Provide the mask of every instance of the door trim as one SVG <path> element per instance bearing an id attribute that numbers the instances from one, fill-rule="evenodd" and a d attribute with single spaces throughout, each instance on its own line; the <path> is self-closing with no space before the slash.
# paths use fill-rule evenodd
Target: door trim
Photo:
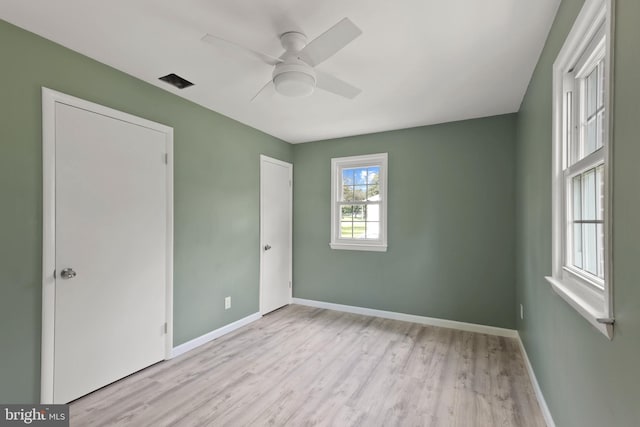
<path id="1" fill-rule="evenodd" d="M 173 345 L 173 128 L 106 107 L 46 88 L 42 86 L 43 170 L 43 190 L 42 307 L 41 364 L 41 386 L 40 401 L 44 404 L 52 403 L 54 386 L 55 300 L 55 280 L 53 275 L 55 268 L 55 203 L 56 197 L 55 166 L 55 113 L 56 103 L 67 105 L 151 129 L 165 134 L 167 153 L 167 174 L 166 183 L 167 217 L 166 272 L 166 306 L 165 317 L 167 324 L 167 332 L 165 338 L 165 360 L 170 358 Z"/>
<path id="2" fill-rule="evenodd" d="M 287 168 L 289 172 L 289 180 L 290 184 L 289 189 L 289 266 L 289 280 L 290 284 L 289 291 L 289 304 L 292 304 L 292 264 L 293 230 L 292 226 L 293 218 L 293 195 L 292 191 L 293 185 L 293 164 L 269 157 L 261 154 L 260 157 L 260 245 L 259 249 L 260 257 L 259 297 L 259 306 L 260 314 L 264 315 L 263 300 L 263 283 L 264 261 L 264 252 L 263 248 L 264 244 L 264 214 L 263 210 L 264 206 L 263 200 L 264 194 L 263 181 L 264 183 L 263 174 L 264 172 L 263 163 L 272 163 Z"/>

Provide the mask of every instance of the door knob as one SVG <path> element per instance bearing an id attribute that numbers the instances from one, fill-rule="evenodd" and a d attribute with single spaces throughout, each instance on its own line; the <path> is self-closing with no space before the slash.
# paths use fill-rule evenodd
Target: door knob
<path id="1" fill-rule="evenodd" d="M 62 270 L 60 274 L 62 279 L 71 279 L 75 277 L 76 277 L 76 272 L 71 268 L 66 268 Z"/>
<path id="2" fill-rule="evenodd" d="M 267 251 L 271 249 L 271 246 L 268 244 L 264 246 L 264 250 Z"/>

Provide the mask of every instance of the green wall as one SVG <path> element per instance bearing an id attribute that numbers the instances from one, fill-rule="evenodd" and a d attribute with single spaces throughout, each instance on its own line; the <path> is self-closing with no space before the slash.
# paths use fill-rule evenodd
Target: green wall
<path id="1" fill-rule="evenodd" d="M 259 153 L 289 161 L 293 152 L 290 145 L 13 26 L 0 20 L 0 292 L 0 403 L 39 401 L 41 306 L 42 165 L 41 156 L 41 85 L 174 127 L 175 208 L 174 341 L 177 345 L 258 311 L 259 239 Z M 225 311 L 223 298 L 232 295 L 232 309 Z"/>
<path id="2" fill-rule="evenodd" d="M 616 327 L 613 341 L 609 341 L 554 293 L 544 278 L 551 270 L 551 97 L 552 65 L 582 5 L 583 0 L 563 0 L 518 116 L 517 163 L 517 303 L 524 303 L 525 319 L 518 322 L 518 328 L 551 412 L 558 426 L 594 427 L 607 426 L 640 426 L 640 290 L 637 266 L 640 259 L 640 227 L 637 222 L 640 217 L 640 179 L 638 129 L 640 114 L 640 84 L 638 80 L 640 65 L 640 3 L 636 0 L 617 0 L 614 63 L 615 90 L 613 130 L 614 204 L 614 261 L 613 268 Z"/>
<path id="3" fill-rule="evenodd" d="M 294 146 L 294 297 L 509 328 L 514 328 L 515 276 L 515 173 L 513 161 L 515 154 L 515 114 L 304 144 Z M 330 250 L 330 158 L 388 151 L 389 160 L 388 249 L 386 253 Z"/>

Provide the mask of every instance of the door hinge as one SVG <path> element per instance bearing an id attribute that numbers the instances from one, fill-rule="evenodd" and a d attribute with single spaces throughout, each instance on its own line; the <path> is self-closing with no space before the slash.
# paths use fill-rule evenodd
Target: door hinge
<path id="1" fill-rule="evenodd" d="M 168 332 L 168 324 L 166 321 L 164 324 L 164 333 L 167 334 Z"/>
<path id="2" fill-rule="evenodd" d="M 290 280 L 289 282 L 289 288 L 293 287 L 292 286 L 292 282 Z"/>
<path id="3" fill-rule="evenodd" d="M 56 271 L 54 268 L 53 275 L 54 280 L 56 277 Z"/>
<path id="4" fill-rule="evenodd" d="M 292 182 L 290 179 L 289 181 L 289 185 L 291 188 L 292 184 Z"/>
<path id="5" fill-rule="evenodd" d="M 168 164 L 168 153 L 165 153 L 164 156 L 164 163 L 167 164 Z"/>

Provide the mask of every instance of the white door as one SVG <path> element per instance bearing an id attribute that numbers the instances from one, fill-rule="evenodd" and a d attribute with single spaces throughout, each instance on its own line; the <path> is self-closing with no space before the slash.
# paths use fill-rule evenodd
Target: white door
<path id="1" fill-rule="evenodd" d="M 66 403 L 165 358 L 165 344 L 167 265 L 167 167 L 165 160 L 167 141 L 164 133 L 146 127 L 60 103 L 55 105 L 55 301 L 53 403 Z"/>
<path id="2" fill-rule="evenodd" d="M 291 277 L 292 219 L 292 175 L 293 165 L 261 155 L 261 280 L 261 313 L 266 314 L 291 302 Z"/>

